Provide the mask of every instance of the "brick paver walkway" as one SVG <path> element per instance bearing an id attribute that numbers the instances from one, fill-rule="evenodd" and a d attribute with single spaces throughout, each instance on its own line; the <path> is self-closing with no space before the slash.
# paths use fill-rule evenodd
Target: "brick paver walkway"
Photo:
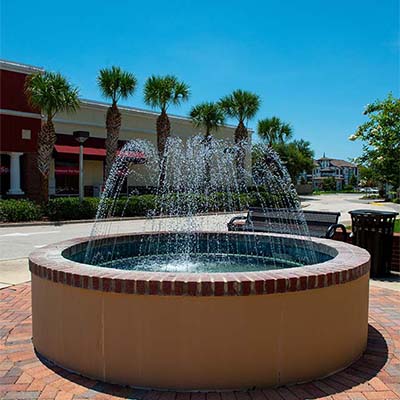
<path id="1" fill-rule="evenodd" d="M 179 393 L 137 390 L 118 386 L 105 384 L 81 377 L 54 366 L 46 364 L 37 357 L 32 347 L 31 336 L 30 284 L 23 284 L 0 290 L 0 399 L 55 399 L 60 400 L 125 398 L 142 400 L 272 400 L 323 399 L 340 400 L 351 399 L 355 400 L 368 399 L 400 399 L 400 292 L 372 287 L 370 301 L 370 322 L 368 348 L 363 357 L 349 368 L 328 378 L 309 383 L 272 389 L 243 392 L 203 393 Z"/>

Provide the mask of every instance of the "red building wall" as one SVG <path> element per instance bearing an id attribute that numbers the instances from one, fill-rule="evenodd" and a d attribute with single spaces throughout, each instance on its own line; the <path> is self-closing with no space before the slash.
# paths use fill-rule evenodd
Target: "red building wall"
<path id="1" fill-rule="evenodd" d="M 10 152 L 11 151 L 15 152 L 32 153 L 36 151 L 37 139 L 41 126 L 41 120 L 38 119 L 7 115 L 2 114 L 0 117 L 0 130 L 1 134 L 0 141 L 0 151 Z M 22 139 L 22 129 L 31 130 L 31 139 Z"/>
<path id="2" fill-rule="evenodd" d="M 0 70 L 0 108 L 3 110 L 0 116 L 0 150 L 5 152 L 9 151 L 22 152 L 35 152 L 36 148 L 37 138 L 41 126 L 41 122 L 40 118 L 28 118 L 22 115 L 8 115 L 6 111 L 15 111 L 40 114 L 37 111 L 32 109 L 28 103 L 24 91 L 25 78 L 28 74 L 5 70 Z M 31 139 L 22 139 L 22 129 L 31 130 Z"/>
<path id="3" fill-rule="evenodd" d="M 38 111 L 33 110 L 29 105 L 25 96 L 24 91 L 25 79 L 27 74 L 21 72 L 17 72 L 5 70 L 0 70 L 0 109 L 7 109 L 28 112 L 33 112 L 37 113 Z"/>

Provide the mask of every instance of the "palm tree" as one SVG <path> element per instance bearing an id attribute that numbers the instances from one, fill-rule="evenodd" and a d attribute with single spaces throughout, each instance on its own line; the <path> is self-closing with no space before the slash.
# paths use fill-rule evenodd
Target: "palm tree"
<path id="1" fill-rule="evenodd" d="M 282 121 L 277 117 L 274 116 L 270 118 L 266 118 L 258 121 L 258 127 L 257 131 L 259 136 L 266 141 L 269 147 L 277 143 L 281 143 L 288 139 L 292 137 L 293 133 L 291 125 Z"/>
<path id="2" fill-rule="evenodd" d="M 164 76 L 155 76 L 153 75 L 147 79 L 144 89 L 144 100 L 146 104 L 153 108 L 158 108 L 161 112 L 157 119 L 156 125 L 157 135 L 157 146 L 161 164 L 163 159 L 167 140 L 170 135 L 170 122 L 167 113 L 168 107 L 171 105 L 179 106 L 184 101 L 188 100 L 190 93 L 189 86 L 183 82 L 178 80 L 175 76 L 170 75 Z"/>
<path id="3" fill-rule="evenodd" d="M 254 117 L 258 111 L 260 106 L 261 100 L 257 94 L 248 91 L 236 90 L 229 95 L 222 98 L 219 103 L 227 116 L 238 120 L 238 124 L 235 133 L 235 143 L 237 144 L 238 148 L 236 159 L 237 172 L 239 179 L 243 182 L 243 177 L 241 172 L 244 170 L 245 154 L 245 143 L 248 139 L 248 131 L 245 125 L 246 122 Z"/>
<path id="4" fill-rule="evenodd" d="M 31 107 L 39 110 L 45 115 L 46 119 L 42 124 L 38 137 L 37 158 L 37 166 L 40 173 L 41 181 L 41 203 L 46 203 L 48 199 L 48 179 L 51 157 L 56 140 L 56 134 L 53 122 L 55 115 L 60 112 L 75 112 L 79 107 L 78 89 L 70 84 L 65 77 L 58 73 L 48 72 L 43 73 L 38 73 L 27 76 L 25 83 L 25 94 Z"/>
<path id="5" fill-rule="evenodd" d="M 116 156 L 118 145 L 119 134 L 121 125 L 121 114 L 118 108 L 117 104 L 120 99 L 126 99 L 134 93 L 137 83 L 136 77 L 131 73 L 123 71 L 120 67 L 113 66 L 110 68 L 101 69 L 97 78 L 98 84 L 104 97 L 111 100 L 112 104 L 107 110 L 106 119 L 106 127 L 107 135 L 105 143 L 106 149 L 105 181 L 107 179 Z"/>
<path id="6" fill-rule="evenodd" d="M 224 123 L 225 119 L 224 113 L 219 104 L 211 102 L 204 102 L 193 107 L 190 112 L 190 117 L 193 123 L 197 127 L 205 127 L 205 138 L 208 143 L 212 131 L 216 131 Z"/>
<path id="7" fill-rule="evenodd" d="M 224 113 L 219 104 L 211 102 L 204 102 L 193 107 L 190 112 L 190 116 L 194 125 L 197 127 L 204 127 L 205 129 L 204 140 L 205 146 L 209 147 L 210 142 L 211 138 L 211 132 L 218 129 L 224 123 L 225 117 Z M 206 156 L 205 163 L 205 174 L 206 188 L 210 180 L 210 164 L 208 159 Z"/>

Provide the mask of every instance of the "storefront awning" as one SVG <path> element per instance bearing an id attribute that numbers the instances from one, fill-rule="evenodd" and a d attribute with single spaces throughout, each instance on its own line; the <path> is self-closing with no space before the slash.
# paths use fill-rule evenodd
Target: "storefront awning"
<path id="1" fill-rule="evenodd" d="M 55 145 L 55 149 L 58 153 L 69 154 L 79 154 L 79 146 L 59 145 Z M 85 155 L 96 156 L 100 156 L 105 157 L 106 153 L 106 149 L 99 148 L 85 147 L 84 145 L 83 150 L 83 154 Z"/>
<path id="2" fill-rule="evenodd" d="M 67 154 L 79 154 L 79 146 L 61 145 L 55 145 L 55 149 L 58 153 Z M 106 157 L 106 150 L 102 148 L 85 147 L 84 145 L 83 150 L 83 154 L 89 156 L 95 156 Z M 142 163 L 145 159 L 145 156 L 143 152 L 135 151 L 124 151 L 123 156 L 134 159 Z M 118 150 L 118 154 L 122 153 Z"/>

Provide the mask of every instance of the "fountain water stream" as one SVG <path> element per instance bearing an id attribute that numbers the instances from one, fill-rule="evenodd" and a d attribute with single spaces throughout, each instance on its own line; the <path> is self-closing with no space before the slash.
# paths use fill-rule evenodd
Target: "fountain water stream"
<path id="1" fill-rule="evenodd" d="M 238 149 L 230 142 L 213 138 L 207 141 L 200 135 L 185 140 L 178 138 L 170 138 L 167 143 L 164 161 L 165 177 L 155 190 L 156 200 L 153 209 L 148 213 L 148 217 L 164 217 L 153 219 L 152 230 L 159 233 L 144 236 L 136 245 L 132 254 L 120 254 L 116 241 L 112 247 L 108 237 L 106 250 L 102 244 L 102 237 L 109 235 L 111 223 L 103 221 L 116 215 L 117 200 L 121 197 L 121 189 L 126 179 L 133 175 L 145 174 L 146 179 L 157 183 L 160 179 L 160 169 L 157 151 L 151 143 L 141 140 L 133 140 L 127 143 L 120 152 L 113 166 L 102 195 L 93 230 L 84 257 L 85 263 L 114 268 L 153 271 L 182 272 L 228 272 L 288 268 L 294 266 L 314 264 L 318 261 L 301 209 L 299 199 L 285 167 L 275 152 L 269 148 L 265 149 L 266 159 L 257 162 L 252 168 L 245 168 L 237 172 L 235 156 Z M 237 213 L 246 209 L 250 206 L 262 207 L 266 215 L 275 213 L 275 223 L 266 224 L 266 229 L 275 232 L 294 234 L 300 236 L 288 253 L 286 242 L 278 237 L 264 237 L 260 240 L 260 235 L 227 235 L 225 230 L 206 235 L 198 214 L 207 213 L 209 218 L 218 213 Z M 145 154 L 145 164 L 137 167 L 138 156 Z M 134 193 L 126 196 L 126 207 Z M 277 214 L 279 218 L 279 228 L 276 222 Z"/>

